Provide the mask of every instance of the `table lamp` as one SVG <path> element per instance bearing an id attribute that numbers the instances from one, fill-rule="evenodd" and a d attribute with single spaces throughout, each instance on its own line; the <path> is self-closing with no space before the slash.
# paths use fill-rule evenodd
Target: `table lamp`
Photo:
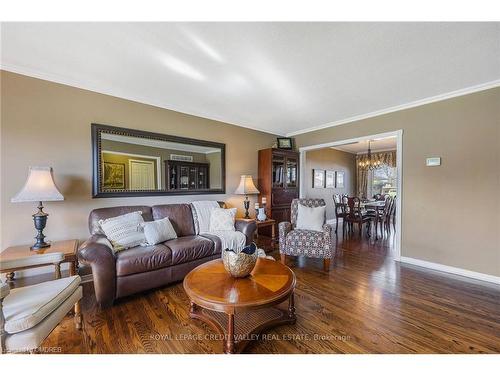
<path id="1" fill-rule="evenodd" d="M 234 194 L 245 195 L 244 205 L 245 211 L 245 219 L 250 219 L 249 212 L 250 202 L 247 195 L 252 195 L 261 193 L 257 189 L 254 184 L 251 175 L 242 175 L 240 181 L 239 185 Z"/>
<path id="2" fill-rule="evenodd" d="M 11 202 L 39 202 L 38 207 L 38 212 L 32 215 L 33 217 L 35 227 L 38 232 L 35 243 L 31 248 L 31 250 L 38 250 L 44 248 L 49 247 L 50 243 L 44 241 L 45 237 L 42 230 L 45 228 L 48 214 L 43 211 L 42 201 L 59 201 L 64 200 L 64 198 L 55 185 L 51 167 L 29 167 L 29 176 L 24 186 L 11 200 Z"/>

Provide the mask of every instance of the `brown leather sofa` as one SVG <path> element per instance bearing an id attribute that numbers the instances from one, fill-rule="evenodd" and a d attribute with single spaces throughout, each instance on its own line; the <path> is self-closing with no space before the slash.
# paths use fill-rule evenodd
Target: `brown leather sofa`
<path id="1" fill-rule="evenodd" d="M 208 235 L 195 235 L 195 229 L 190 204 L 167 204 L 152 206 L 126 206 L 94 209 L 89 216 L 89 230 L 92 236 L 79 247 L 78 258 L 81 263 L 90 265 L 92 269 L 96 299 L 101 307 L 111 306 L 115 299 L 182 280 L 187 273 L 197 266 L 210 260 L 220 258 L 221 250 L 221 242 L 217 237 Z M 177 234 L 178 238 L 154 246 L 136 247 L 113 254 L 112 249 L 101 240 L 106 237 L 100 233 L 99 220 L 117 216 L 136 211 L 141 211 L 145 222 L 169 217 Z M 246 236 L 247 245 L 252 241 L 256 227 L 256 223 L 236 219 L 235 228 Z"/>

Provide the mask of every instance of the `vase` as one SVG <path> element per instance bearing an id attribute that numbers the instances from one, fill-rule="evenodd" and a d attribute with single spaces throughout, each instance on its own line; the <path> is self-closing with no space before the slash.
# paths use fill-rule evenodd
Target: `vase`
<path id="1" fill-rule="evenodd" d="M 238 252 L 228 249 L 224 250 L 222 255 L 223 263 L 225 270 L 232 276 L 236 278 L 243 278 L 248 276 L 254 268 L 257 261 L 258 255 L 255 244 L 251 244 L 253 245 L 246 247 L 251 251 L 245 252 L 245 250 Z"/>
<path id="2" fill-rule="evenodd" d="M 262 221 L 266 220 L 266 218 L 265 209 L 263 208 L 259 208 L 258 211 L 257 220 Z"/>

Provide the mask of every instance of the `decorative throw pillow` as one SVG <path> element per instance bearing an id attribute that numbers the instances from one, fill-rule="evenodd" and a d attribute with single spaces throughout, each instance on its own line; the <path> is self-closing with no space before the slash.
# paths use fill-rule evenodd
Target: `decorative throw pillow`
<path id="1" fill-rule="evenodd" d="M 146 242 L 145 236 L 140 227 L 140 224 L 144 222 L 141 211 L 138 211 L 99 221 L 99 225 L 106 236 L 111 243 L 114 251 L 119 251 L 140 245 Z"/>
<path id="2" fill-rule="evenodd" d="M 234 227 L 236 213 L 237 209 L 235 208 L 228 209 L 218 208 L 214 208 L 211 212 L 210 217 L 209 232 L 218 231 L 235 231 L 235 225 Z"/>
<path id="3" fill-rule="evenodd" d="M 162 219 L 149 222 L 145 222 L 140 224 L 143 229 L 146 241 L 148 245 L 155 245 L 162 242 L 172 239 L 177 238 L 176 233 L 168 217 Z"/>
<path id="4" fill-rule="evenodd" d="M 298 209 L 296 225 L 296 229 L 310 230 L 317 231 L 321 231 L 325 221 L 325 214 L 326 206 L 312 207 L 308 207 L 298 203 Z"/>

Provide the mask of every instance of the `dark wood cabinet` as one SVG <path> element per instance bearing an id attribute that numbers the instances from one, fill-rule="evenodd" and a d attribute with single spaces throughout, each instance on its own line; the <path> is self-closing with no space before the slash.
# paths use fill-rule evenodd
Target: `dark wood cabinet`
<path id="1" fill-rule="evenodd" d="M 262 198 L 266 197 L 266 215 L 273 219 L 278 223 L 284 221 L 290 221 L 290 208 L 292 200 L 299 197 L 299 152 L 271 148 L 259 151 L 258 177 L 258 186 L 260 193 L 258 202 L 262 203 Z"/>
<path id="2" fill-rule="evenodd" d="M 209 181 L 209 163 L 203 163 L 187 162 L 181 161 L 167 160 L 165 163 L 166 189 L 171 191 L 180 190 L 205 190 L 210 188 Z"/>

